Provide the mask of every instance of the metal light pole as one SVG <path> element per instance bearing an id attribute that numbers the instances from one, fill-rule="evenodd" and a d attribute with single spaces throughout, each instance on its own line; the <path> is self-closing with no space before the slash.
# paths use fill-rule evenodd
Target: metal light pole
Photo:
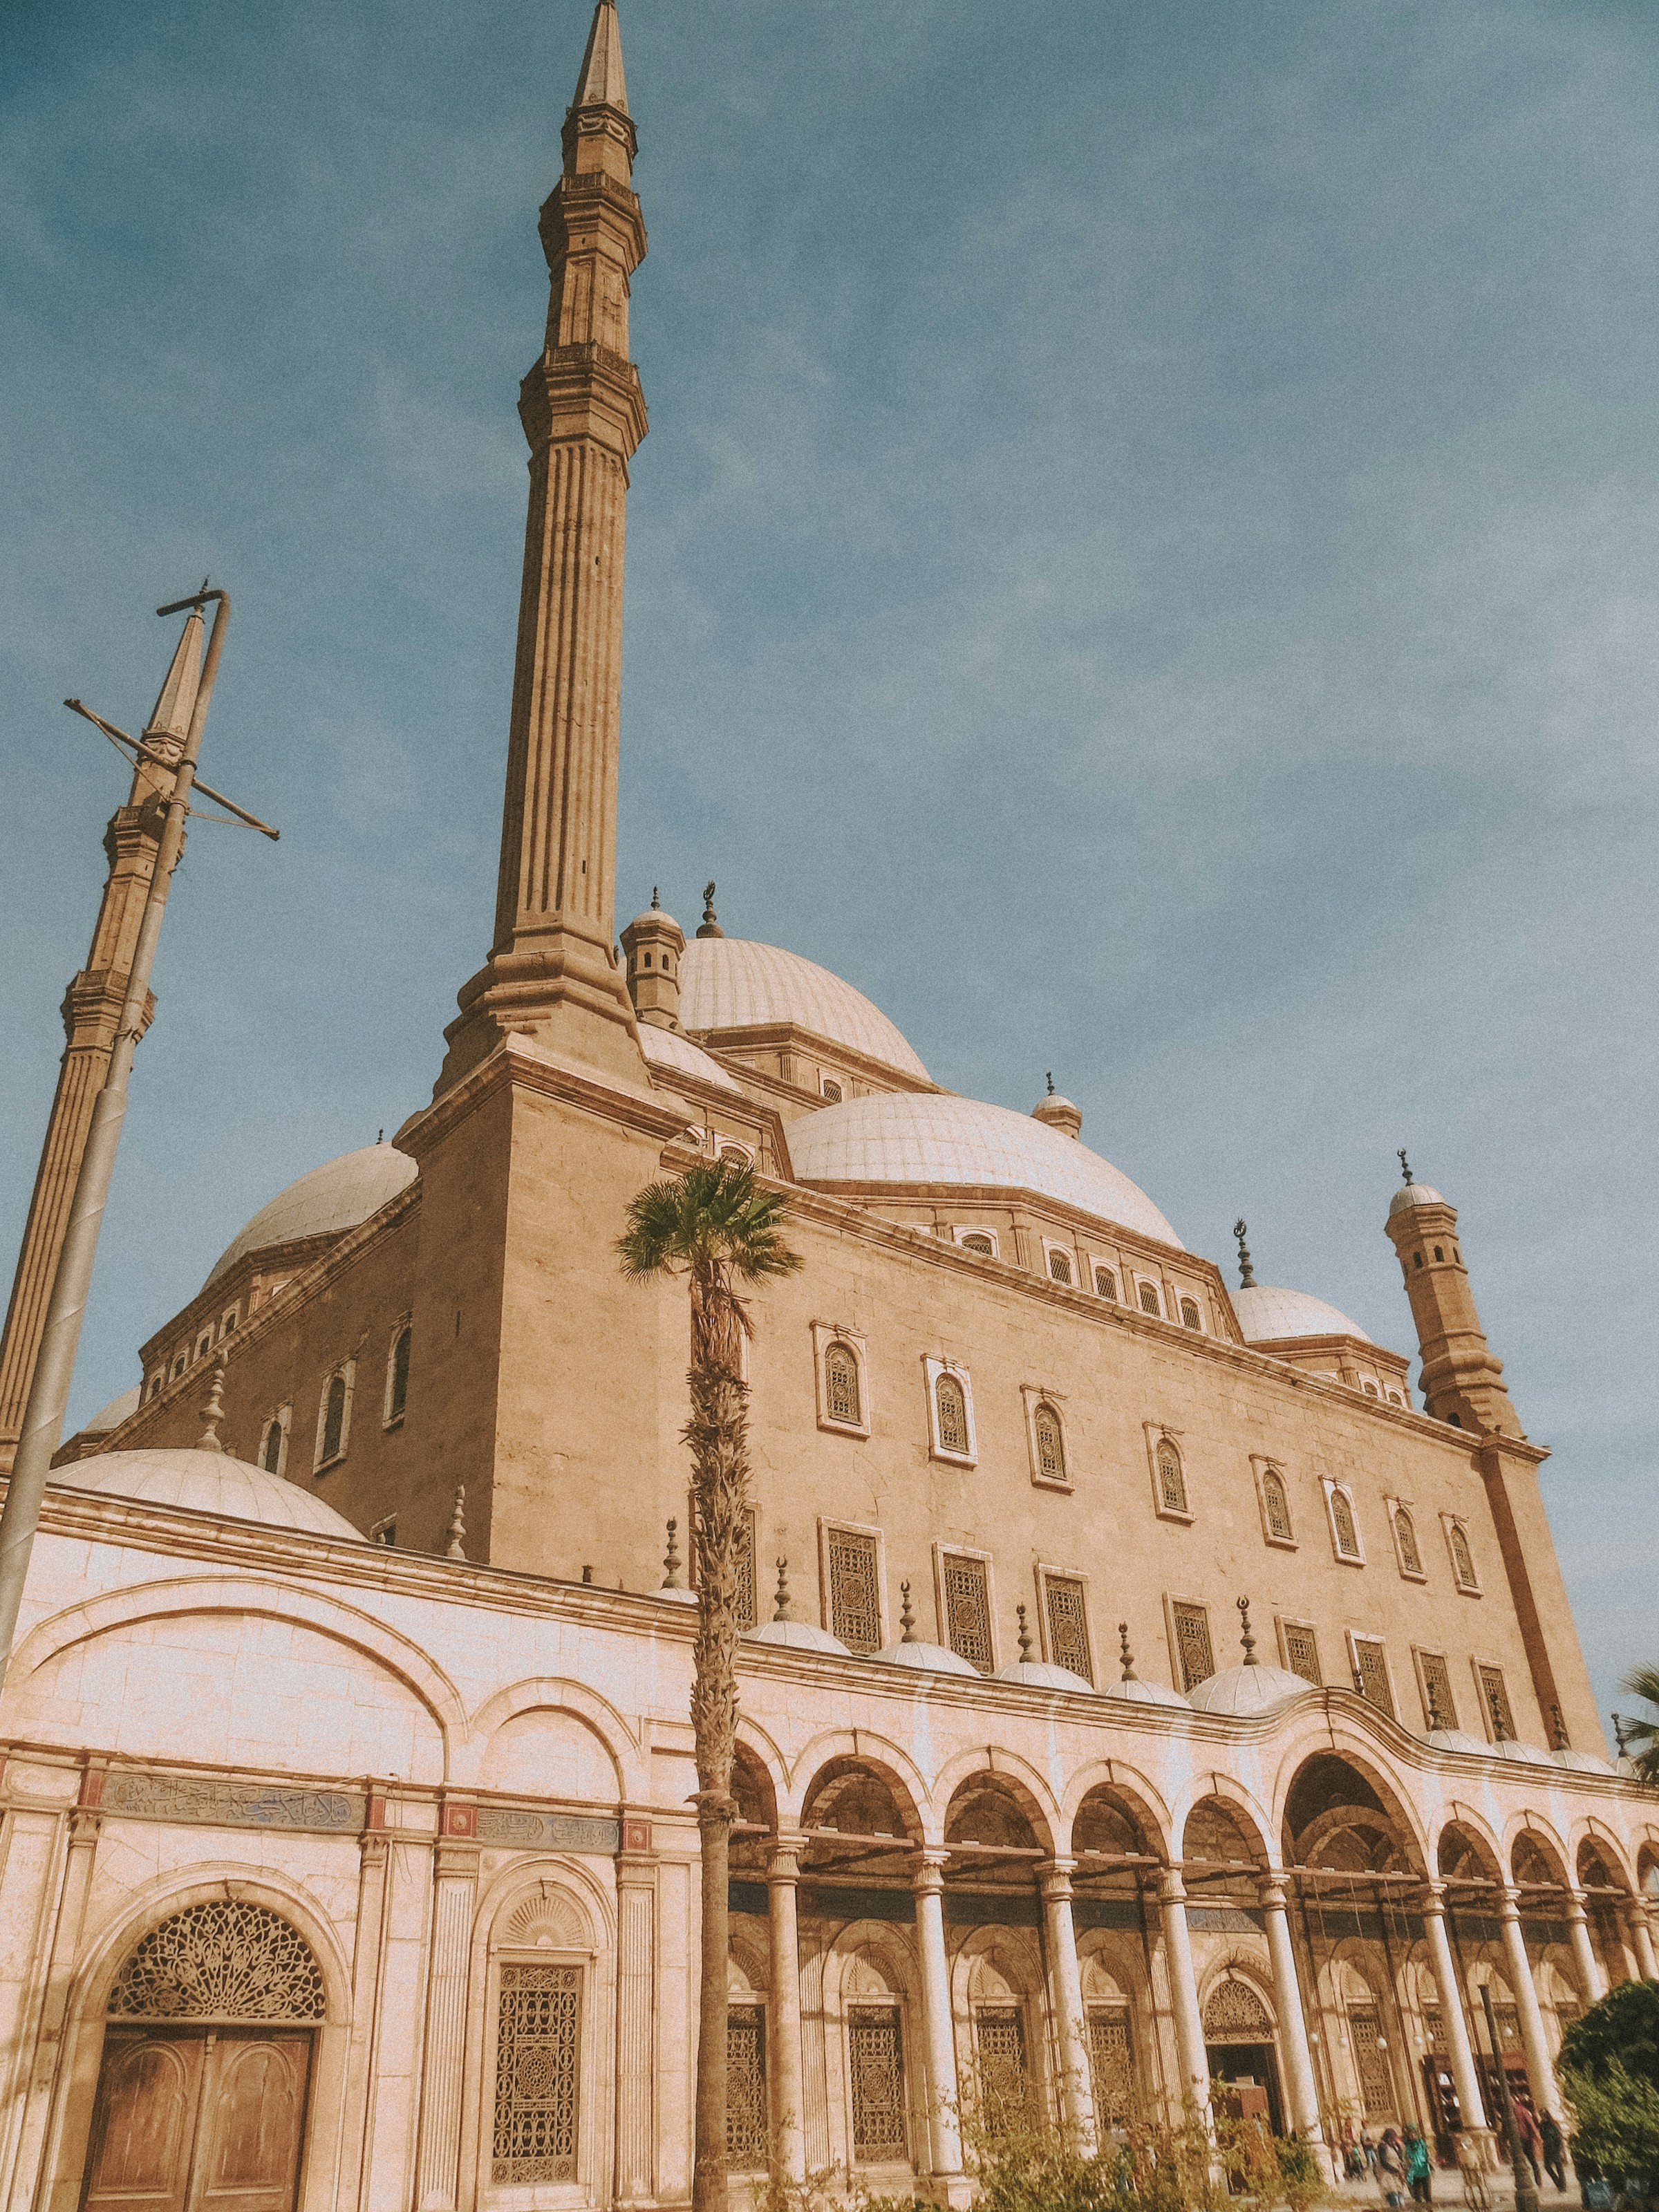
<path id="1" fill-rule="evenodd" d="M 1480 1989 L 1498 2082 L 1497 2090 L 1512 2166 L 1516 2212 L 1539 2212 L 1539 2196 L 1530 2166 L 1521 2142 L 1496 2025 L 1489 1984 L 1482 1982 Z"/>
<path id="2" fill-rule="evenodd" d="M 228 594 L 204 587 L 197 595 L 157 610 L 161 617 L 216 602 L 209 645 L 188 732 L 178 758 L 107 1073 L 94 1103 L 67 1228 L 56 1271 L 15 1462 L 0 1522 L 0 1684 L 3 1684 L 52 1459 L 60 1439 L 99 1237 L 117 1154 L 132 1063 L 143 1028 L 150 978 L 170 883 L 182 849 L 197 761 L 230 613 Z"/>

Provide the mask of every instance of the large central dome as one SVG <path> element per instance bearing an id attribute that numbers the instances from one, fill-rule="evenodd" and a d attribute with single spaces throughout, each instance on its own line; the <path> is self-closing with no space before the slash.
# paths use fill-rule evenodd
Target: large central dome
<path id="1" fill-rule="evenodd" d="M 249 1253 L 317 1235 L 339 1233 L 366 1220 L 408 1186 L 418 1172 L 414 1160 L 386 1143 L 357 1149 L 308 1171 L 289 1185 L 259 1210 L 222 1254 L 205 1280 L 210 1284 Z"/>
<path id="2" fill-rule="evenodd" d="M 791 1024 L 924 1083 L 930 1079 L 921 1059 L 891 1021 L 853 986 L 803 956 L 761 943 L 725 937 L 692 939 L 680 960 L 680 1022 L 684 1031 L 697 1034 Z"/>
<path id="3" fill-rule="evenodd" d="M 800 1182 L 840 1184 L 988 1186 L 1034 1190 L 1095 1217 L 1181 1249 L 1174 1229 L 1146 1194 L 1099 1154 L 1032 1117 L 995 1105 L 945 1095 L 894 1093 L 872 1095 L 813 1112 L 789 1125 L 788 1141 L 793 1170 Z"/>

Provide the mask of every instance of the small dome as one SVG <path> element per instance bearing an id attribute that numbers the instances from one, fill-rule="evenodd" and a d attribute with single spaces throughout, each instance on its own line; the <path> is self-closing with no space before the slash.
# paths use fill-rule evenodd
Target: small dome
<path id="1" fill-rule="evenodd" d="M 1070 1139 L 1080 1139 L 1083 1120 L 1082 1111 L 1075 1103 L 1062 1095 L 1051 1091 L 1031 1109 L 1031 1117 L 1054 1128 Z"/>
<path id="2" fill-rule="evenodd" d="M 744 1639 L 796 1650 L 851 1656 L 848 1646 L 829 1632 L 810 1623 L 793 1620 L 774 1620 L 744 1632 Z"/>
<path id="3" fill-rule="evenodd" d="M 1103 1694 L 1109 1698 L 1146 1705 L 1177 1709 L 1188 1713 L 1194 1709 L 1188 1698 L 1173 1689 L 1160 1683 L 1136 1677 L 1127 1680 L 1120 1680 L 1109 1685 Z"/>
<path id="4" fill-rule="evenodd" d="M 206 1279 L 205 1287 L 247 1255 L 271 1247 L 313 1236 L 340 1233 L 368 1219 L 405 1188 L 418 1173 L 415 1161 L 392 1146 L 383 1143 L 356 1150 L 313 1169 L 290 1183 L 260 1209 L 222 1254 Z"/>
<path id="5" fill-rule="evenodd" d="M 158 1448 L 97 1454 L 52 1474 L 52 1481 L 62 1486 L 357 1543 L 367 1540 L 352 1523 L 310 1491 L 290 1480 L 218 1451 L 179 1448 Z"/>
<path id="6" fill-rule="evenodd" d="M 664 1587 L 651 1594 L 666 1601 L 696 1606 L 699 1601 L 696 1590 L 680 1587 L 669 1588 Z"/>
<path id="7" fill-rule="evenodd" d="M 857 1052 L 878 1063 L 924 1082 L 930 1079 L 921 1059 L 893 1024 L 855 988 L 816 963 L 792 952 L 759 943 L 724 936 L 693 939 L 680 958 L 680 1017 L 684 1030 L 695 1033 L 789 1024 Z"/>
<path id="8" fill-rule="evenodd" d="M 1030 1117 L 999 1106 L 943 1094 L 888 1093 L 866 1096 L 807 1114 L 788 1126 L 788 1145 L 795 1178 L 803 1183 L 988 1186 L 1031 1190 L 1180 1249 L 1175 1231 L 1147 1195 L 1099 1154 Z"/>
<path id="9" fill-rule="evenodd" d="M 1442 1194 L 1430 1187 L 1413 1183 L 1395 1188 L 1389 1208 L 1389 1218 L 1413 1206 L 1447 1204 Z"/>
<path id="10" fill-rule="evenodd" d="M 1241 1718 L 1254 1717 L 1309 1690 L 1311 1686 L 1304 1678 L 1278 1668 L 1261 1662 L 1253 1665 L 1243 1664 L 1224 1669 L 1199 1683 L 1188 1694 L 1188 1703 L 1196 1711 Z"/>
<path id="11" fill-rule="evenodd" d="M 1543 1748 L 1506 1737 L 1489 1747 L 1494 1754 L 1512 1763 L 1536 1765 L 1550 1765 L 1554 1763 L 1552 1754 Z"/>
<path id="12" fill-rule="evenodd" d="M 1368 1344 L 1371 1340 L 1353 1321 L 1330 1304 L 1310 1294 L 1282 1286 L 1254 1285 L 1232 1291 L 1232 1301 L 1247 1345 L 1298 1338 L 1344 1335 Z"/>
<path id="13" fill-rule="evenodd" d="M 918 1640 L 891 1644 L 872 1655 L 875 1659 L 902 1668 L 978 1678 L 979 1670 L 957 1654 L 937 1644 Z"/>
<path id="14" fill-rule="evenodd" d="M 1477 1755 L 1489 1755 L 1492 1749 L 1492 1746 L 1461 1729 L 1437 1729 L 1428 1733 L 1424 1741 L 1431 1745 L 1444 1750 Z"/>
<path id="15" fill-rule="evenodd" d="M 118 1427 L 138 1410 L 142 1397 L 142 1384 L 136 1384 L 104 1407 L 82 1425 L 82 1433 L 94 1434 L 107 1432 Z"/>
<path id="16" fill-rule="evenodd" d="M 1065 1668 L 1048 1662 L 1032 1660 L 1021 1660 L 998 1670 L 994 1679 L 1002 1681 L 1018 1683 L 1033 1688 L 1057 1690 L 1095 1695 L 1094 1686 L 1085 1678 Z"/>
<path id="17" fill-rule="evenodd" d="M 653 1072 L 660 1073 L 671 1081 L 677 1075 L 690 1075 L 732 1093 L 742 1096 L 740 1086 L 718 1062 L 685 1036 L 646 1021 L 639 1024 L 640 1040 L 644 1056 Z"/>
<path id="18" fill-rule="evenodd" d="M 1614 1769 L 1606 1759 L 1597 1754 L 1564 1746 L 1550 1754 L 1553 1763 L 1567 1770 L 1603 1775 L 1613 1772 Z"/>
<path id="19" fill-rule="evenodd" d="M 630 931 L 653 926 L 678 931 L 684 935 L 677 921 L 659 906 L 654 906 L 639 913 L 627 927 Z"/>

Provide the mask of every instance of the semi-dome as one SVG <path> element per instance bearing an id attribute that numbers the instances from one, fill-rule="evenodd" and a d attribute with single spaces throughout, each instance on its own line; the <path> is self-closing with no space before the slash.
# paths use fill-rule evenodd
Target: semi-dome
<path id="1" fill-rule="evenodd" d="M 878 1661 L 910 1669 L 978 1677 L 980 1670 L 959 1655 L 944 1647 L 918 1639 L 893 1643 L 871 1655 Z"/>
<path id="2" fill-rule="evenodd" d="M 97 1454 L 52 1474 L 52 1482 L 66 1487 L 353 1542 L 366 1540 L 349 1521 L 305 1487 L 219 1450 L 181 1448 L 158 1448 Z"/>
<path id="3" fill-rule="evenodd" d="M 744 1632 L 744 1640 L 796 1650 L 850 1656 L 849 1648 L 830 1632 L 811 1623 L 793 1620 L 773 1620 Z"/>
<path id="4" fill-rule="evenodd" d="M 640 1042 L 648 1066 L 671 1081 L 678 1075 L 690 1075 L 728 1091 L 742 1095 L 740 1086 L 725 1068 L 685 1036 L 643 1021 L 639 1025 Z"/>
<path id="5" fill-rule="evenodd" d="M 992 1104 L 942 1094 L 887 1093 L 869 1095 L 807 1114 L 789 1125 L 788 1141 L 794 1176 L 803 1183 L 982 1186 L 1028 1189 L 1178 1249 L 1181 1243 L 1170 1224 L 1146 1194 L 1096 1152 L 1028 1115 Z"/>
<path id="6" fill-rule="evenodd" d="M 854 987 L 811 960 L 781 948 L 726 936 L 692 939 L 679 958 L 680 1018 L 684 1029 L 693 1033 L 789 1024 L 924 1082 L 930 1079 L 922 1061 L 893 1023 Z"/>
<path id="7" fill-rule="evenodd" d="M 994 1679 L 1042 1689 L 1059 1690 L 1096 1695 L 1094 1686 L 1085 1678 L 1071 1670 L 1051 1662 L 1023 1658 L 998 1670 Z"/>
<path id="8" fill-rule="evenodd" d="M 415 1161 L 390 1144 L 381 1143 L 352 1151 L 308 1171 L 287 1186 L 254 1215 L 220 1256 L 205 1280 L 209 1285 L 251 1253 L 310 1237 L 342 1232 L 368 1218 L 406 1188 L 418 1172 Z"/>
<path id="9" fill-rule="evenodd" d="M 1447 1203 L 1440 1192 L 1430 1187 L 1413 1182 L 1395 1188 L 1389 1208 L 1389 1218 L 1411 1207 L 1431 1205 L 1443 1205 Z"/>
<path id="10" fill-rule="evenodd" d="M 1368 1343 L 1372 1340 L 1350 1318 L 1323 1300 L 1307 1293 L 1282 1286 L 1253 1285 L 1233 1291 L 1233 1303 L 1245 1341 L 1251 1344 L 1290 1339 L 1344 1335 Z"/>
<path id="11" fill-rule="evenodd" d="M 1276 1667 L 1256 1662 L 1224 1669 L 1195 1686 L 1188 1694 L 1188 1703 L 1196 1711 L 1241 1718 L 1252 1717 L 1305 1692 L 1310 1686 L 1304 1678 Z"/>

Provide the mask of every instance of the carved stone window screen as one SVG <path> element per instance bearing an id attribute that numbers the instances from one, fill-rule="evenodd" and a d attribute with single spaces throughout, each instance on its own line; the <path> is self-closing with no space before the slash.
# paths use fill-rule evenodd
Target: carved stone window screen
<path id="1" fill-rule="evenodd" d="M 1394 1703 L 1382 1645 L 1374 1639 L 1355 1638 L 1353 1646 L 1356 1667 L 1359 1678 L 1358 1686 L 1361 1695 L 1392 1718 L 1395 1717 Z"/>
<path id="2" fill-rule="evenodd" d="M 1175 1446 L 1166 1441 L 1158 1446 L 1156 1456 L 1159 1502 L 1164 1511 L 1183 1513 L 1188 1510 L 1187 1489 L 1180 1455 Z"/>
<path id="3" fill-rule="evenodd" d="M 831 1527 L 827 1532 L 825 1547 L 829 1587 L 830 1630 L 851 1651 L 871 1652 L 881 1648 L 881 1625 L 877 1538 L 866 1533 Z"/>
<path id="4" fill-rule="evenodd" d="M 847 2017 L 854 2160 L 865 2165 L 904 2161 L 908 2150 L 901 2015 L 896 2007 L 862 2006 L 851 2008 Z"/>
<path id="5" fill-rule="evenodd" d="M 989 2006 L 979 2008 L 974 2015 L 975 2059 L 981 2110 L 980 2118 L 987 2133 L 994 2136 L 1009 2133 L 1024 2118 L 1029 2089 L 1024 2019 L 1018 2006 Z"/>
<path id="6" fill-rule="evenodd" d="M 1270 1469 L 1263 1472 L 1261 1478 L 1261 1489 L 1266 1521 L 1269 1536 L 1279 1541 L 1290 1542 L 1293 1540 L 1293 1531 L 1285 1486 L 1282 1479 L 1276 1472 Z"/>
<path id="7" fill-rule="evenodd" d="M 1073 1577 L 1045 1575 L 1043 1593 L 1050 1661 L 1092 1683 L 1094 1679 L 1089 1644 L 1084 1583 Z"/>
<path id="8" fill-rule="evenodd" d="M 1309 1625 L 1286 1622 L 1283 1624 L 1284 1646 L 1288 1669 L 1316 1686 L 1323 1686 L 1323 1680 L 1316 1632 Z"/>
<path id="9" fill-rule="evenodd" d="M 828 1419 L 857 1426 L 863 1420 L 858 1362 L 854 1352 L 842 1342 L 832 1343 L 825 1355 L 825 1403 Z"/>
<path id="10" fill-rule="evenodd" d="M 1240 2041 L 1258 2043 L 1272 2039 L 1272 2024 L 1261 1998 L 1249 1984 L 1230 1974 L 1212 1990 L 1203 2011 L 1203 2028 L 1206 2039 L 1212 2042 Z"/>
<path id="11" fill-rule="evenodd" d="M 939 1450 L 964 1456 L 969 1449 L 966 1400 L 962 1383 L 953 1376 L 942 1373 L 937 1379 L 934 1389 Z"/>
<path id="12" fill-rule="evenodd" d="M 769 2149 L 764 2008 L 757 2002 L 730 2005 L 727 2014 L 726 2154 L 729 2168 L 740 2172 L 766 2169 Z"/>
<path id="13" fill-rule="evenodd" d="M 1402 1570 L 1408 1575 L 1421 1576 L 1424 1571 L 1413 1518 L 1407 1507 L 1396 1507 L 1394 1518 L 1395 1532 Z"/>
<path id="14" fill-rule="evenodd" d="M 1389 2117 L 1393 2112 L 1395 2095 L 1385 2050 L 1382 2041 L 1379 2014 L 1374 2006 L 1350 2006 L 1347 2016 L 1351 2043 L 1365 2118 Z"/>
<path id="15" fill-rule="evenodd" d="M 1194 1604 L 1177 1602 L 1172 1606 L 1176 1644 L 1181 1668 L 1183 1691 L 1189 1691 L 1215 1673 L 1209 1626 L 1206 1608 Z"/>
<path id="16" fill-rule="evenodd" d="M 1418 1656 L 1424 1695 L 1425 1717 L 1431 1726 L 1454 1730 L 1459 1724 L 1451 1671 L 1444 1654 L 1420 1650 Z"/>
<path id="17" fill-rule="evenodd" d="M 984 1559 L 947 1553 L 941 1562 L 941 1577 L 945 1601 L 946 1636 L 949 1648 L 982 1672 L 990 1672 L 994 1661 L 988 1572 Z"/>
<path id="18" fill-rule="evenodd" d="M 1466 1533 L 1457 1522 L 1447 1523 L 1449 1545 L 1453 1562 L 1455 1578 L 1459 1589 L 1473 1590 L 1479 1588 L 1472 1553 Z"/>
<path id="19" fill-rule="evenodd" d="M 1513 1740 L 1515 1734 L 1514 1720 L 1503 1672 L 1498 1666 L 1477 1662 L 1476 1671 L 1481 1691 L 1483 1707 L 1483 1717 L 1488 1735 L 1496 1735 L 1498 1732 L 1498 1723 L 1501 1722 L 1501 1733 L 1505 1739 Z"/>
<path id="20" fill-rule="evenodd" d="M 1338 1554 L 1346 1560 L 1359 1560 L 1362 1556 L 1355 1517 L 1351 1502 L 1346 1492 L 1340 1488 L 1333 1488 L 1329 1493 L 1332 1521 Z"/>
<path id="21" fill-rule="evenodd" d="M 1087 2018 L 1090 2067 L 1097 2121 L 1103 2125 L 1121 2125 L 1133 2120 L 1139 2112 L 1132 2021 L 1127 2006 L 1091 2007 Z"/>
<path id="22" fill-rule="evenodd" d="M 1063 1438 L 1059 1416 L 1052 1406 L 1044 1401 L 1036 1405 L 1032 1416 L 1038 1475 L 1044 1481 L 1065 1482 L 1067 1479 Z"/>
<path id="23" fill-rule="evenodd" d="M 570 1966 L 503 1963 L 500 1969 L 491 2177 L 495 2183 L 570 2182 L 577 2179 L 577 2135 L 582 1969 Z"/>
<path id="24" fill-rule="evenodd" d="M 240 1900 L 213 1900 L 171 1916 L 143 1936 L 121 1971 L 110 1996 L 107 2015 L 113 2020 L 317 2023 L 325 2017 L 326 2002 L 322 1971 L 306 1942 L 287 1921 L 264 1906 Z"/>

